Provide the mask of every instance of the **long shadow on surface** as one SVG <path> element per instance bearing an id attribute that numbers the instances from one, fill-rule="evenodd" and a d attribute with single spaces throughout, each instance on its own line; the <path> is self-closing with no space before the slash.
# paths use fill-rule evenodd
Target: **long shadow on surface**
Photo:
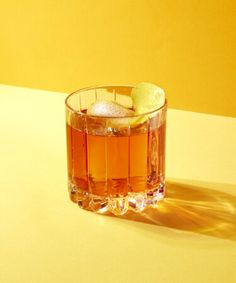
<path id="1" fill-rule="evenodd" d="M 157 208 L 149 208 L 140 213 L 136 213 L 131 211 L 126 215 L 121 217 L 124 219 L 141 222 L 192 232 L 228 239 L 236 241 L 236 196 L 216 190 L 173 182 L 167 182 L 167 194 L 164 201 L 160 202 Z"/>

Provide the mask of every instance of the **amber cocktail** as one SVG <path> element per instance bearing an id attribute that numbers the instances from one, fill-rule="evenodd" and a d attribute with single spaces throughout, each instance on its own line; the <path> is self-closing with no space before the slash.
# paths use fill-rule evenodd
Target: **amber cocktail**
<path id="1" fill-rule="evenodd" d="M 100 213 L 111 212 L 116 215 L 124 214 L 129 209 L 137 211 L 141 211 L 148 206 L 156 206 L 159 200 L 163 199 L 165 192 L 165 142 L 166 120 L 166 103 L 161 107 L 147 113 L 143 113 L 138 115 L 129 113 L 123 117 L 117 116 L 116 117 L 89 115 L 86 110 L 96 101 L 113 101 L 126 108 L 132 110 L 133 104 L 131 97 L 132 86 L 100 86 L 98 87 L 83 89 L 69 95 L 66 100 L 66 113 L 67 147 L 69 190 L 71 200 L 77 203 L 81 207 L 85 209 L 95 211 Z"/>

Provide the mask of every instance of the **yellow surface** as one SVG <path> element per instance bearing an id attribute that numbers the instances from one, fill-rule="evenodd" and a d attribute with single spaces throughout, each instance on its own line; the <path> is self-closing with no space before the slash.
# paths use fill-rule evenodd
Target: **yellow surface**
<path id="1" fill-rule="evenodd" d="M 20 0 L 1 1 L 0 18 L 0 83 L 17 85 L 57 91 L 70 92 L 78 88 L 98 84 L 133 84 L 143 81 L 148 81 L 158 84 L 165 89 L 168 95 L 169 105 L 173 108 L 231 116 L 236 116 L 236 102 L 234 98 L 236 91 L 235 77 L 236 73 L 236 1 L 228 0 L 209 0 L 205 1 L 189 0 L 176 1 L 170 0 L 146 0 L 126 1 L 94 0 L 86 1 L 78 0 L 42 1 Z"/>
<path id="2" fill-rule="evenodd" d="M 236 119 L 168 109 L 167 173 L 168 181 L 167 186 L 168 196 L 158 209 L 149 210 L 137 215 L 129 215 L 125 219 L 98 215 L 84 211 L 70 201 L 67 193 L 66 150 L 64 115 L 64 102 L 65 94 L 11 87 L 0 85 L 0 126 L 1 130 L 0 151 L 0 282 L 6 283 L 89 282 L 193 282 L 236 283 L 236 170 Z"/>

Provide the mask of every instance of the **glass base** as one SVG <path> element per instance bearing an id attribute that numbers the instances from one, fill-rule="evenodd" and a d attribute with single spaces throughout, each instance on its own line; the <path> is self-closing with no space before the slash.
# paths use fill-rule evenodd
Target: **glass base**
<path id="1" fill-rule="evenodd" d="M 77 187 L 73 184 L 69 182 L 68 187 L 71 200 L 76 203 L 82 208 L 91 211 L 102 214 L 107 214 L 111 213 L 115 215 L 123 215 L 129 210 L 136 211 L 134 212 L 139 212 L 143 211 L 146 207 L 157 207 L 159 201 L 163 200 L 165 191 L 165 183 L 160 183 L 158 187 L 154 188 L 154 189 L 143 192 L 135 193 L 130 192 L 125 196 L 120 196 L 114 197 L 112 196 L 106 197 L 92 194 L 88 192 L 82 191 Z"/>

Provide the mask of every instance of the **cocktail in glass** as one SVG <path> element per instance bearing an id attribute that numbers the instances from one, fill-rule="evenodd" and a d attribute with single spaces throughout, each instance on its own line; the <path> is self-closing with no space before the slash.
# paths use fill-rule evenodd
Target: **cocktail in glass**
<path id="1" fill-rule="evenodd" d="M 128 109 L 133 109 L 133 102 L 131 96 L 132 86 L 99 86 L 97 87 L 82 89 L 73 93 L 66 98 L 66 120 L 67 142 L 68 174 L 68 185 L 71 200 L 77 203 L 82 208 L 100 213 L 112 213 L 116 215 L 121 215 L 125 213 L 130 209 L 136 211 L 141 211 L 149 206 L 157 206 L 158 202 L 164 198 L 165 190 L 165 151 L 166 113 L 167 107 L 166 103 L 161 107 L 146 113 L 135 115 L 128 114 L 123 117 L 99 116 L 86 114 L 87 110 L 95 101 L 113 101 Z"/>

